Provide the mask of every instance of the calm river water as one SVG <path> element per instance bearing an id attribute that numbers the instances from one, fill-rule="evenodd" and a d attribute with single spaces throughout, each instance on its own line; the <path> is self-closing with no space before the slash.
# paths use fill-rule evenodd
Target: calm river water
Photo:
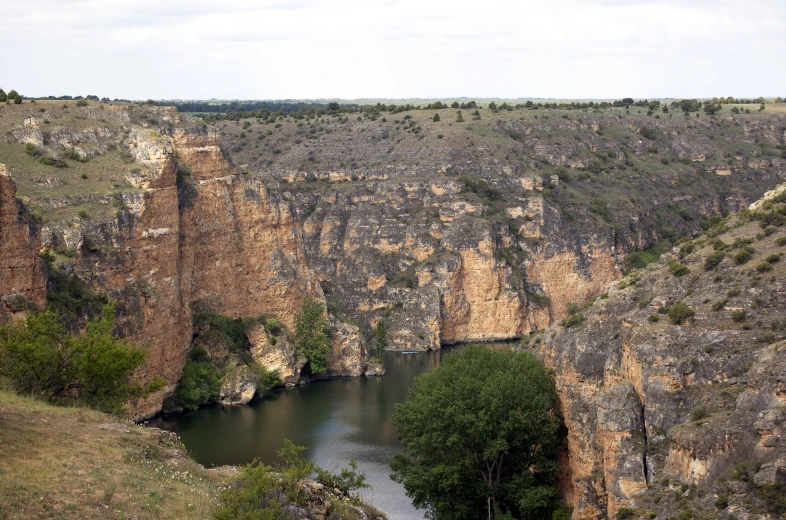
<path id="1" fill-rule="evenodd" d="M 258 458 L 266 463 L 277 463 L 276 453 L 285 438 L 309 448 L 305 455 L 321 467 L 335 471 L 354 458 L 372 487 L 362 491 L 363 498 L 388 514 L 389 520 L 422 519 L 424 513 L 413 507 L 402 486 L 390 480 L 388 463 L 402 448 L 390 419 L 395 403 L 404 402 L 416 376 L 435 368 L 445 354 L 456 348 L 410 354 L 386 352 L 384 362 L 387 373 L 382 377 L 340 378 L 272 392 L 263 399 L 246 406 L 227 407 L 213 406 L 190 412 L 167 415 L 151 421 L 151 425 L 176 432 L 195 459 L 207 467 L 244 464 Z M 511 348 L 511 343 L 487 344 L 491 348 Z"/>

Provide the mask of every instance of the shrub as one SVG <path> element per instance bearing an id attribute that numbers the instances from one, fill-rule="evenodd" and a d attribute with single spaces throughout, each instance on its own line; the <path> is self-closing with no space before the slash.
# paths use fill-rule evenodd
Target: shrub
<path id="1" fill-rule="evenodd" d="M 695 408 L 691 412 L 690 417 L 693 422 L 698 421 L 709 416 L 708 409 L 704 406 L 700 406 Z"/>
<path id="2" fill-rule="evenodd" d="M 376 350 L 375 357 L 381 361 L 384 351 L 387 347 L 387 331 L 384 320 L 380 319 L 377 323 L 375 334 L 376 344 Z"/>
<path id="3" fill-rule="evenodd" d="M 767 262 L 773 264 L 778 262 L 781 258 L 781 254 L 779 253 L 774 253 L 769 255 L 765 258 L 766 263 Z"/>
<path id="4" fill-rule="evenodd" d="M 677 325 L 681 324 L 686 320 L 694 315 L 695 311 L 683 302 L 678 302 L 669 308 L 668 315 L 669 318 L 673 324 Z"/>
<path id="5" fill-rule="evenodd" d="M 619 520 L 623 520 L 635 518 L 638 513 L 638 509 L 627 507 L 620 507 L 617 512 L 616 518 Z"/>
<path id="6" fill-rule="evenodd" d="M 733 260 L 736 265 L 742 265 L 749 261 L 752 257 L 753 252 L 751 248 L 746 247 L 746 248 L 741 249 L 734 255 Z"/>
<path id="7" fill-rule="evenodd" d="M 327 320 L 324 313 L 324 306 L 306 297 L 296 317 L 295 332 L 296 349 L 304 355 L 308 361 L 307 366 L 313 375 L 322 375 L 327 373 L 327 365 L 331 349 L 331 339 Z"/>
<path id="8" fill-rule="evenodd" d="M 757 272 L 767 272 L 772 270 L 772 264 L 771 264 L 767 262 L 761 262 L 763 263 L 759 263 L 756 267 Z"/>
<path id="9" fill-rule="evenodd" d="M 656 135 L 654 130 L 649 128 L 646 126 L 642 126 L 639 131 L 640 134 L 644 137 L 649 140 L 654 140 L 656 139 Z"/>
<path id="10" fill-rule="evenodd" d="M 88 104 L 87 100 L 83 99 L 80 99 L 76 101 L 76 106 L 79 107 L 84 107 L 88 106 Z"/>
<path id="11" fill-rule="evenodd" d="M 713 303 L 712 308 L 713 311 L 719 311 L 723 309 L 729 301 L 727 299 L 723 299 Z"/>
<path id="12" fill-rule="evenodd" d="M 704 267 L 705 271 L 713 270 L 722 262 L 725 257 L 725 253 L 722 251 L 716 251 L 706 258 L 705 257 Z"/>
<path id="13" fill-rule="evenodd" d="M 786 236 L 783 236 L 776 239 L 776 244 L 779 246 L 786 246 Z"/>
<path id="14" fill-rule="evenodd" d="M 45 165 L 50 166 L 62 168 L 68 166 L 66 162 L 59 158 L 54 157 L 49 155 L 44 155 L 40 157 L 39 162 Z"/>
<path id="15" fill-rule="evenodd" d="M 218 397 L 220 388 L 220 376 L 217 369 L 208 361 L 196 361 L 192 359 L 186 363 L 181 380 L 175 393 L 175 399 L 181 406 L 189 410 L 194 410 L 213 401 Z"/>
<path id="16" fill-rule="evenodd" d="M 669 271 L 673 276 L 680 277 L 690 273 L 690 269 L 686 265 L 681 263 L 674 260 L 670 260 L 668 266 Z"/>
<path id="17" fill-rule="evenodd" d="M 32 157 L 39 157 L 44 154 L 43 153 L 37 146 L 32 143 L 26 143 L 24 147 L 24 150 L 26 154 Z"/>
<path id="18" fill-rule="evenodd" d="M 456 122 L 464 122 L 464 119 L 461 111 L 458 111 L 457 113 Z"/>
<path id="19" fill-rule="evenodd" d="M 433 117 L 432 116 L 432 121 L 434 122 L 438 122 L 440 121 L 440 117 L 438 113 L 435 113 Z"/>
<path id="20" fill-rule="evenodd" d="M 660 319 L 658 314 L 652 314 L 648 316 L 648 321 L 652 323 L 658 322 L 659 320 Z"/>
<path id="21" fill-rule="evenodd" d="M 747 314 L 746 310 L 742 309 L 744 310 L 737 310 L 732 312 L 732 320 L 736 322 L 741 322 L 745 320 L 747 315 Z"/>
<path id="22" fill-rule="evenodd" d="M 24 322 L 0 328 L 0 374 L 8 378 L 15 390 L 21 393 L 37 395 L 56 403 L 73 401 L 82 402 L 104 411 L 119 412 L 127 401 L 133 398 L 143 397 L 163 387 L 163 380 L 157 378 L 146 386 L 128 383 L 129 377 L 145 360 L 145 351 L 123 340 L 116 339 L 113 335 L 115 323 L 115 304 L 106 304 L 101 310 L 99 316 L 88 323 L 85 332 L 79 336 L 70 335 L 61 323 L 56 312 L 51 309 L 39 314 L 30 316 Z"/>

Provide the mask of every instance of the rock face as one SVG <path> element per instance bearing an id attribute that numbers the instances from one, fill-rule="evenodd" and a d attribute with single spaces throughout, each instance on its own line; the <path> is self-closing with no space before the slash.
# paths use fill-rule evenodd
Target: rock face
<path id="1" fill-rule="evenodd" d="M 385 320 L 389 349 L 433 349 L 455 342 L 515 339 L 564 318 L 570 303 L 581 305 L 602 293 L 607 284 L 621 277 L 625 254 L 680 234 L 697 231 L 704 218 L 747 206 L 786 175 L 786 162 L 762 151 L 783 144 L 780 116 L 749 115 L 742 122 L 707 118 L 691 121 L 589 113 L 568 116 L 548 111 L 483 111 L 473 123 L 435 125 L 423 110 L 356 121 L 336 115 L 315 120 L 296 117 L 221 121 L 209 127 L 170 108 L 112 104 L 67 108 L 47 104 L 47 123 L 29 105 L 6 106 L 0 116 L 4 150 L 19 166 L 11 173 L 21 190 L 14 196 L 0 176 L 1 294 L 5 316 L 17 311 L 19 297 L 43 305 L 47 278 L 38 274 L 40 249 L 51 249 L 60 277 L 76 274 L 90 290 L 105 291 L 119 303 L 119 332 L 147 348 L 148 357 L 139 379 L 162 375 L 170 384 L 158 395 L 131 407 L 137 418 L 155 413 L 174 389 L 193 343 L 192 315 L 207 312 L 240 319 L 273 314 L 289 328 L 305 296 L 326 303 L 335 330 L 330 375 L 378 374 L 379 367 L 367 361 L 377 322 Z M 248 332 L 252 359 L 278 372 L 286 384 L 298 384 L 304 364 L 290 343 L 258 328 Z M 67 169 L 45 168 L 24 152 L 24 142 L 55 156 L 71 149 L 88 163 L 71 160 Z M 41 227 L 20 222 L 18 198 L 43 215 Z M 739 142 L 765 144 L 752 152 L 746 147 L 731 158 L 726 148 Z M 623 435 L 622 427 L 605 418 L 608 436 Z M 656 140 L 642 138 L 643 125 L 656 129 Z M 83 325 L 88 313 L 75 319 L 74 330 Z"/>
<path id="2" fill-rule="evenodd" d="M 257 393 L 258 383 L 258 378 L 248 366 L 244 365 L 240 365 L 234 367 L 227 372 L 222 379 L 219 393 L 218 402 L 225 405 L 241 405 L 249 403 Z"/>
<path id="3" fill-rule="evenodd" d="M 786 276 L 784 270 L 786 197 L 772 196 L 769 203 L 757 205 L 759 212 L 740 215 L 683 244 L 659 262 L 609 286 L 605 295 L 571 320 L 528 338 L 528 346 L 537 350 L 554 370 L 567 430 L 574 518 L 588 519 L 613 518 L 624 506 L 662 520 L 690 508 L 700 517 L 737 518 L 756 513 L 777 519 L 781 513 L 766 494 L 786 483 L 783 461 L 786 454 L 784 377 L 786 368 Z M 740 249 L 753 248 L 750 260 L 739 260 Z M 780 222 L 778 232 L 760 232 L 771 222 Z M 719 265 L 706 260 L 715 253 Z M 673 266 L 686 266 L 687 275 Z M 677 314 L 684 303 L 689 311 Z"/>
<path id="4" fill-rule="evenodd" d="M 42 263 L 35 254 L 38 240 L 36 227 L 24 221 L 20 216 L 24 207 L 17 201 L 15 185 L 8 175 L 5 165 L 0 163 L 0 250 L 2 254 L 0 258 L 0 325 L 16 316 L 22 316 L 31 309 L 41 308 L 45 302 L 45 277 Z"/>

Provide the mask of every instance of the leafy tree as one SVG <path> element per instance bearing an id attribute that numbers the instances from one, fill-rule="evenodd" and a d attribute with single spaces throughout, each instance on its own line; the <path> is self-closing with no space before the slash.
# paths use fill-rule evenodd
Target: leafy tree
<path id="1" fill-rule="evenodd" d="M 177 403 L 184 408 L 190 410 L 195 410 L 213 401 L 218 397 L 220 389 L 220 375 L 214 366 L 200 356 L 204 350 L 195 348 L 191 355 L 192 359 L 187 362 L 184 368 L 182 376 L 174 396 Z"/>
<path id="2" fill-rule="evenodd" d="M 0 89 L 0 102 L 6 102 L 8 99 L 7 95 L 4 90 Z"/>
<path id="3" fill-rule="evenodd" d="M 438 113 L 435 113 L 432 119 L 433 122 L 438 122 L 440 121 L 440 117 Z"/>
<path id="4" fill-rule="evenodd" d="M 145 361 L 145 351 L 113 336 L 115 321 L 115 304 L 108 304 L 103 307 L 99 316 L 89 323 L 81 336 L 74 336 L 68 333 L 53 310 L 30 316 L 22 323 L 0 328 L 0 374 L 8 378 L 16 390 L 22 393 L 38 395 L 52 402 L 78 401 L 108 412 L 119 412 L 128 400 L 144 396 L 163 387 L 163 380 L 157 378 L 146 386 L 128 383 L 131 374 Z"/>
<path id="5" fill-rule="evenodd" d="M 334 111 L 334 112 L 339 110 L 339 104 L 336 102 L 329 102 L 328 105 L 327 110 L 330 111 Z"/>
<path id="6" fill-rule="evenodd" d="M 316 302 L 309 298 L 305 298 L 296 318 L 295 329 L 296 349 L 308 358 L 308 367 L 313 375 L 322 375 L 327 373 L 327 366 L 331 349 L 331 342 L 330 333 L 323 305 Z"/>
<path id="7" fill-rule="evenodd" d="M 461 352 L 449 354 L 437 369 L 417 378 L 406 402 L 395 406 L 393 421 L 406 448 L 406 454 L 396 456 L 391 464 L 393 480 L 403 484 L 415 506 L 427 509 L 430 518 L 458 520 L 484 518 L 493 510 L 498 517 L 508 514 L 525 519 L 550 518 L 551 513 L 558 505 L 558 495 L 553 485 L 558 471 L 557 457 L 560 446 L 560 421 L 552 376 L 533 354 L 495 351 L 479 346 L 468 346 Z"/>
<path id="8" fill-rule="evenodd" d="M 460 108 L 460 104 L 456 101 L 455 101 L 451 104 L 451 108 Z"/>
<path id="9" fill-rule="evenodd" d="M 7 93 L 7 100 L 16 104 L 17 104 L 21 103 L 22 99 L 22 98 L 16 90 L 13 89 Z"/>

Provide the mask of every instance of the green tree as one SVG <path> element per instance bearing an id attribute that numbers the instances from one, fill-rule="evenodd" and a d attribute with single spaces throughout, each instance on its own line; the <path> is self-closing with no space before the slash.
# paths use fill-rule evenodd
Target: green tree
<path id="1" fill-rule="evenodd" d="M 464 119 L 461 111 L 458 111 L 457 113 L 456 122 L 464 122 Z"/>
<path id="2" fill-rule="evenodd" d="M 115 323 L 115 305 L 109 304 L 103 307 L 99 316 L 89 322 L 82 336 L 74 336 L 68 333 L 53 310 L 28 317 L 25 322 L 0 328 L 0 374 L 7 377 L 18 392 L 37 395 L 54 402 L 76 400 L 105 411 L 119 412 L 128 400 L 145 396 L 163 386 L 163 381 L 159 378 L 145 386 L 127 381 L 133 373 L 144 361 L 146 352 L 129 343 L 115 338 L 113 334 Z"/>
<path id="3" fill-rule="evenodd" d="M 430 518 L 455 520 L 485 518 L 492 508 L 496 515 L 512 514 L 516 518 L 533 519 L 548 518 L 559 503 L 554 483 L 558 470 L 557 458 L 560 447 L 560 419 L 552 376 L 532 353 L 494 351 L 478 346 L 468 346 L 461 352 L 448 354 L 436 370 L 418 377 L 405 403 L 397 405 L 392 418 L 407 454 L 396 456 L 391 464 L 393 479 L 403 484 L 415 507 L 427 508 Z"/>
<path id="4" fill-rule="evenodd" d="M 438 122 L 440 121 L 440 117 L 438 113 L 435 113 L 432 119 L 433 122 Z"/>
<path id="5" fill-rule="evenodd" d="M 314 301 L 310 298 L 305 298 L 296 318 L 295 329 L 296 349 L 304 354 L 308 361 L 308 367 L 313 375 L 322 375 L 327 373 L 327 366 L 331 349 L 331 339 L 327 320 L 324 311 L 324 306 Z"/>
<path id="6" fill-rule="evenodd" d="M 3 89 L 0 89 L 0 102 L 6 102 L 8 99 L 7 95 Z"/>
<path id="7" fill-rule="evenodd" d="M 21 99 L 22 99 L 18 92 L 13 89 L 7 93 L 7 100 L 11 102 L 17 103 L 21 103 Z"/>

